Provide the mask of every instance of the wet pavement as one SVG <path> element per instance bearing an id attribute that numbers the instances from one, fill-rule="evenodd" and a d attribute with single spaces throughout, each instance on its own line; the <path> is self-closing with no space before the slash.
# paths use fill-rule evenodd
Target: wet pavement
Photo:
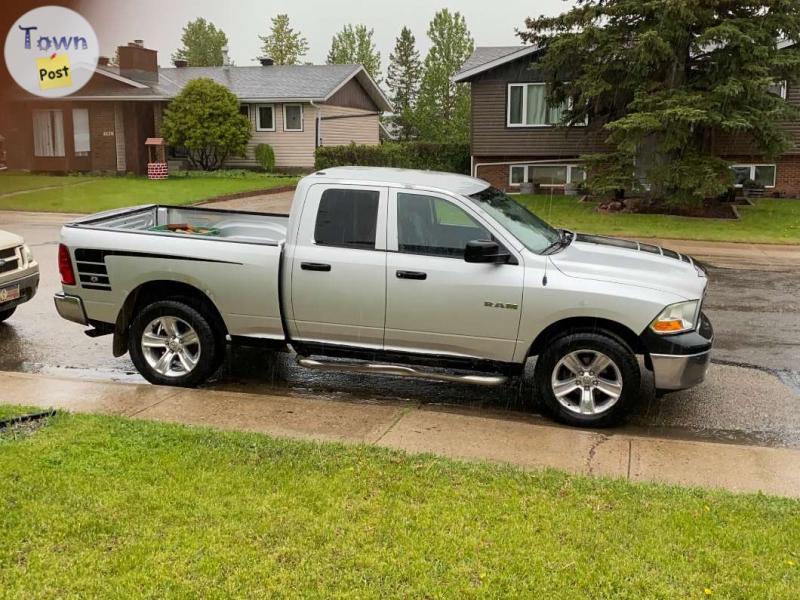
<path id="1" fill-rule="evenodd" d="M 657 399 L 651 394 L 644 396 L 626 431 L 637 434 L 747 442 L 777 446 L 800 447 L 800 267 L 788 264 L 768 269 L 710 267 L 711 284 L 705 307 L 716 329 L 715 361 L 703 386 Z M 510 420 L 537 412 L 529 377 L 513 380 L 501 387 L 489 388 L 378 376 L 365 376 L 305 370 L 295 365 L 292 356 L 267 354 L 260 350 L 235 348 L 209 387 L 213 389 L 288 396 L 374 405 L 400 402 L 479 413 L 506 414 Z M 22 234 L 40 262 L 42 277 L 39 294 L 0 328 L 0 370 L 47 374 L 92 380 L 143 382 L 127 356 L 117 359 L 111 355 L 111 336 L 92 339 L 82 334 L 83 328 L 58 318 L 51 297 L 60 288 L 56 262 L 58 229 L 67 216 L 0 213 L 0 228 Z"/>

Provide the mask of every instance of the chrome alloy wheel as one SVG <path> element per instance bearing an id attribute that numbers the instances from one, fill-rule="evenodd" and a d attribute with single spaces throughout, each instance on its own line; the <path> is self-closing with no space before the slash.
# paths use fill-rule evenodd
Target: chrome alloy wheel
<path id="1" fill-rule="evenodd" d="M 574 351 L 566 355 L 556 364 L 551 377 L 552 390 L 558 402 L 565 408 L 574 413 L 584 415 L 597 415 L 605 412 L 616 404 L 622 394 L 622 377 L 619 369 L 612 359 L 600 352 L 586 349 Z"/>
<path id="2" fill-rule="evenodd" d="M 196 366 L 201 356 L 201 346 L 198 334 L 191 325 L 179 318 L 171 316 L 162 316 L 150 322 L 142 333 L 141 346 L 144 357 L 150 367 L 160 374 L 167 377 L 179 377 L 189 374 Z"/>

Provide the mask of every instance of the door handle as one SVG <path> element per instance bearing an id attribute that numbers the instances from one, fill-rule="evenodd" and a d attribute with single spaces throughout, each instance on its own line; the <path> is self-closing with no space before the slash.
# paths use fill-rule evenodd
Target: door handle
<path id="1" fill-rule="evenodd" d="M 396 273 L 396 277 L 401 279 L 424 280 L 427 278 L 427 274 L 424 272 L 413 271 L 398 270 Z"/>
<path id="2" fill-rule="evenodd" d="M 331 271 L 331 265 L 323 263 L 301 262 L 301 269 L 303 270 L 314 271 L 327 272 Z"/>

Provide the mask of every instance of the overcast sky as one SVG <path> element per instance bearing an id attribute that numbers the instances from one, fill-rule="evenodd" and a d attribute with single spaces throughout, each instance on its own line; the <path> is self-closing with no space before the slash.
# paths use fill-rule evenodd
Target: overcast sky
<path id="1" fill-rule="evenodd" d="M 400 29 L 405 25 L 414 32 L 422 57 L 428 48 L 427 27 L 434 13 L 444 6 L 463 14 L 477 46 L 502 45 L 516 45 L 521 41 L 515 35 L 515 29 L 524 27 L 524 17 L 560 13 L 571 4 L 568 0 L 460 0 L 445 1 L 405 0 L 382 1 L 261 0 L 82 0 L 78 9 L 96 28 L 103 54 L 112 56 L 116 47 L 134 39 L 143 39 L 146 47 L 158 50 L 160 66 L 170 66 L 170 57 L 179 45 L 182 27 L 190 20 L 203 17 L 222 29 L 228 36 L 230 58 L 238 65 L 257 65 L 253 59 L 261 53 L 259 35 L 266 35 L 271 17 L 280 13 L 287 13 L 294 28 L 302 32 L 308 40 L 311 49 L 303 60 L 323 64 L 333 35 L 348 23 L 362 23 L 375 31 L 374 36 L 381 58 L 382 70 L 385 74 L 388 58 Z"/>

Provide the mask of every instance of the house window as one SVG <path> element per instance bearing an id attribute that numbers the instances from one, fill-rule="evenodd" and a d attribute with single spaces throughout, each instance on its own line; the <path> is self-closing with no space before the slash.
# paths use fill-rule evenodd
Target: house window
<path id="1" fill-rule="evenodd" d="M 73 130 L 74 152 L 76 156 L 88 156 L 91 148 L 90 143 L 89 110 L 85 108 L 77 108 L 72 110 Z"/>
<path id="2" fill-rule="evenodd" d="M 250 114 L 249 105 L 247 104 L 241 104 L 239 107 L 239 113 L 249 119 L 250 118 Z"/>
<path id="3" fill-rule="evenodd" d="M 300 104 L 284 104 L 284 131 L 303 131 L 303 106 Z"/>
<path id="4" fill-rule="evenodd" d="M 758 184 L 766 188 L 771 188 L 775 187 L 776 179 L 776 165 L 772 164 L 743 164 L 739 165 L 732 165 L 730 168 L 734 177 L 734 185 L 741 188 L 745 181 L 752 180 Z"/>
<path id="5" fill-rule="evenodd" d="M 275 131 L 274 114 L 274 105 L 257 105 L 257 120 L 256 129 L 259 131 Z"/>
<path id="6" fill-rule="evenodd" d="M 510 181 L 511 185 L 518 185 L 521 183 L 526 181 L 526 171 L 527 167 L 523 165 L 512 165 L 511 168 L 511 177 Z"/>
<path id="7" fill-rule="evenodd" d="M 508 93 L 507 126 L 512 127 L 542 127 L 555 125 L 561 122 L 564 112 L 569 108 L 570 102 L 565 102 L 559 107 L 548 107 L 545 83 L 526 83 L 524 84 L 509 84 Z"/>
<path id="8" fill-rule="evenodd" d="M 35 157 L 65 157 L 63 121 L 63 112 L 60 110 L 33 110 L 34 153 Z"/>
<path id="9" fill-rule="evenodd" d="M 530 182 L 543 187 L 562 187 L 569 183 L 579 183 L 585 180 L 586 176 L 585 168 L 578 165 L 569 165 L 534 164 L 530 165 L 511 165 L 510 170 L 510 186 L 518 186 L 523 182 Z"/>
<path id="10" fill-rule="evenodd" d="M 775 82 L 768 86 L 768 90 L 769 92 L 778 96 L 785 100 L 787 96 L 787 81 L 781 81 Z"/>

